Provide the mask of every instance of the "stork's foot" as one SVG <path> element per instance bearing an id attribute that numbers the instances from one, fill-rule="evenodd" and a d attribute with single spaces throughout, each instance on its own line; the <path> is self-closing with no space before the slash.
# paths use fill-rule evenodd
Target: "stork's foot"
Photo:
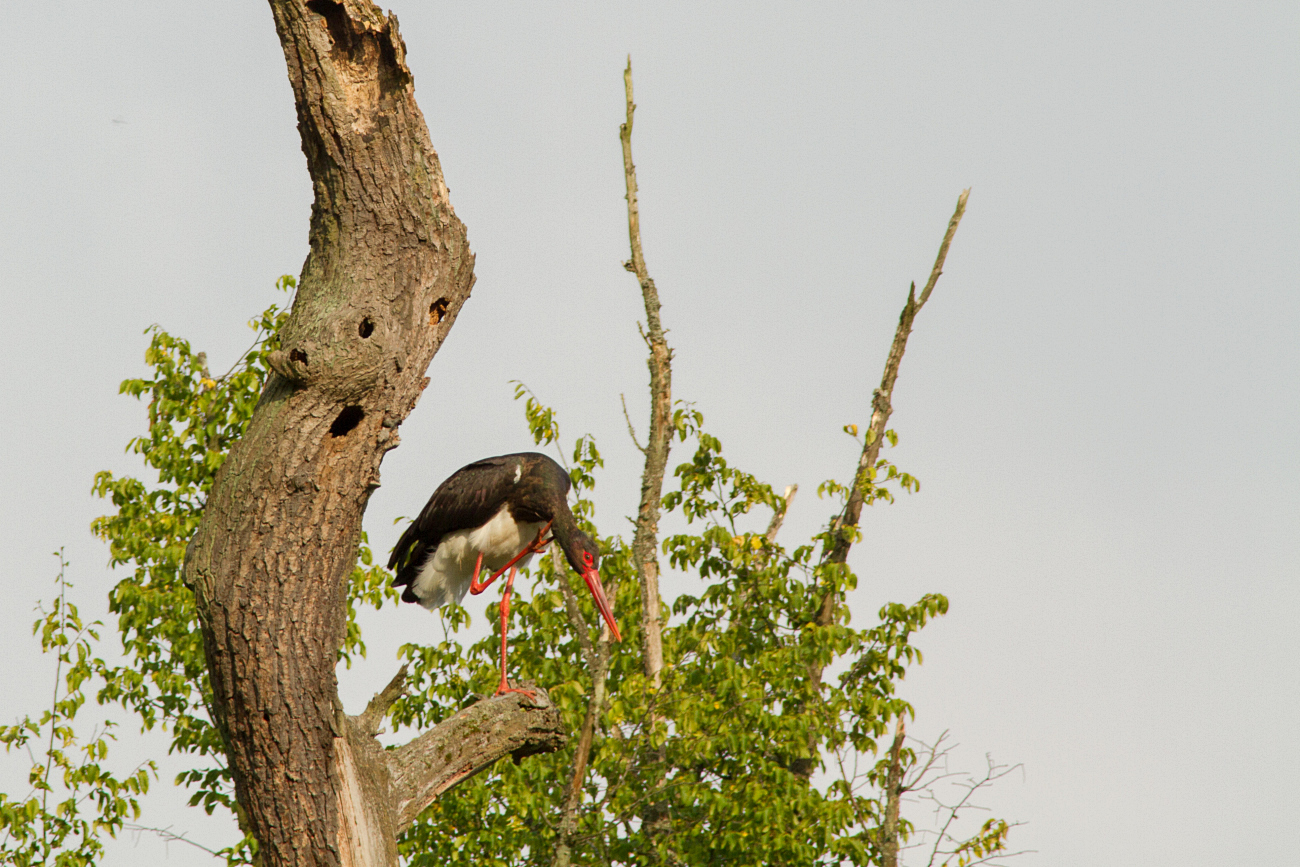
<path id="1" fill-rule="evenodd" d="M 512 693 L 520 694 L 533 701 L 537 701 L 537 692 L 534 690 L 512 687 L 503 679 L 496 692 L 494 697 Z"/>

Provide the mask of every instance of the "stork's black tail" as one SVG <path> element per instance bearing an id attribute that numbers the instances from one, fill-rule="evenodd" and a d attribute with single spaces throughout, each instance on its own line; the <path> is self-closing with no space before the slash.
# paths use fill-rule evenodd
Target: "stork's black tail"
<path id="1" fill-rule="evenodd" d="M 418 598 L 414 595 L 413 585 L 419 569 L 431 552 L 430 546 L 418 539 L 415 521 L 406 530 L 395 546 L 388 562 L 388 568 L 397 570 L 392 586 L 405 588 L 402 595 L 402 600 L 408 602 L 419 602 Z"/>

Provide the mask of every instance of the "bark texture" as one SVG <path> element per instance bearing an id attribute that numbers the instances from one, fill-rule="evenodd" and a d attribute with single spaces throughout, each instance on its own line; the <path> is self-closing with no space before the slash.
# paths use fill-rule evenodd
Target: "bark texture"
<path id="1" fill-rule="evenodd" d="M 197 597 L 214 697 L 214 713 L 226 745 L 240 803 L 267 865 L 396 864 L 395 834 L 409 813 L 398 809 L 393 796 L 418 788 L 410 776 L 442 779 L 433 796 L 451 784 L 435 761 L 414 772 L 402 762 L 426 761 L 420 749 L 386 756 L 373 739 L 373 713 L 362 723 L 341 713 L 334 668 L 346 623 L 345 582 L 354 562 L 365 504 L 379 482 L 380 460 L 399 443 L 396 431 L 429 381 L 423 375 L 471 291 L 474 267 L 464 228 L 451 207 L 439 163 L 417 104 L 396 19 L 364 0 L 270 0 L 296 102 L 299 128 L 314 190 L 309 252 L 269 382 L 243 439 L 233 448 L 213 487 L 201 524 L 188 550 L 184 572 Z M 497 699 L 467 711 L 533 721 L 523 728 L 546 731 L 540 739 L 514 731 L 472 751 L 446 750 L 447 761 L 478 765 L 515 750 L 554 744 L 561 735 L 555 709 Z"/>
<path id="2" fill-rule="evenodd" d="M 896 720 L 895 735 L 889 753 L 889 762 L 885 783 L 886 805 L 884 821 L 880 829 L 880 845 L 882 857 L 882 867 L 898 867 L 900 842 L 900 811 L 901 797 L 904 792 L 902 751 L 905 735 L 904 719 L 900 717 Z"/>

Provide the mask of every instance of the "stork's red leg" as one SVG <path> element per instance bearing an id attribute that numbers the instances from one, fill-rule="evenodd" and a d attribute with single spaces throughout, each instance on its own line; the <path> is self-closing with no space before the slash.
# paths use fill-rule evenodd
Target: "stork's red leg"
<path id="1" fill-rule="evenodd" d="M 534 553 L 541 553 L 544 548 L 551 540 L 543 538 L 552 525 L 553 521 L 547 523 L 539 532 L 536 538 L 526 546 L 500 569 L 491 575 L 486 581 L 479 583 L 478 578 L 482 564 L 483 554 L 479 553 L 471 583 L 470 591 L 473 595 L 477 595 L 490 586 L 493 582 L 527 555 Z"/>
<path id="2" fill-rule="evenodd" d="M 501 636 L 501 677 L 499 687 L 495 694 L 497 696 L 509 693 L 520 693 L 531 699 L 536 699 L 535 691 L 509 687 L 507 683 L 507 639 L 508 619 L 510 607 L 510 599 L 513 583 L 517 572 L 516 568 L 511 568 L 504 587 L 502 600 L 500 606 Z"/>
<path id="3" fill-rule="evenodd" d="M 500 572 L 492 575 L 483 583 L 479 583 L 479 577 L 481 570 L 484 553 L 480 551 L 477 558 L 471 582 L 470 591 L 472 595 L 478 595 L 490 586 L 500 574 Z"/>

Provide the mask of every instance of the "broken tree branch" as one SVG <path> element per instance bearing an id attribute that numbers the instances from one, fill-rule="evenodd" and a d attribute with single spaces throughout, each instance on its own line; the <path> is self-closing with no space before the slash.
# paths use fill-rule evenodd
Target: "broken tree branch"
<path id="1" fill-rule="evenodd" d="M 385 716 L 394 703 L 405 694 L 405 686 L 410 667 L 404 663 L 397 673 L 382 691 L 374 695 L 363 712 L 357 718 L 357 723 L 363 732 L 370 736 L 378 734 Z"/>
<path id="2" fill-rule="evenodd" d="M 774 513 L 765 532 L 765 536 L 768 542 L 774 542 L 797 492 L 798 486 L 794 484 L 786 487 L 782 497 L 784 505 Z"/>

